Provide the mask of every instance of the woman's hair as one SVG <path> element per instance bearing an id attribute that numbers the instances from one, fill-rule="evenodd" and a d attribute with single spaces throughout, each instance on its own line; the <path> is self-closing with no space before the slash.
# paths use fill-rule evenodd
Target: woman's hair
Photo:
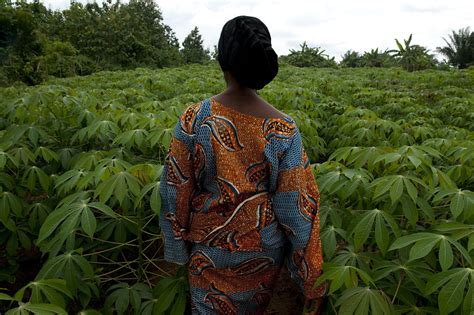
<path id="1" fill-rule="evenodd" d="M 249 88 L 256 89 L 261 89 L 266 85 L 271 82 L 278 72 L 278 57 L 271 45 L 271 36 L 265 24 L 257 18 L 248 16 L 238 16 L 228 21 L 224 26 L 221 33 L 218 45 L 218 61 L 223 71 L 229 71 L 240 84 Z"/>

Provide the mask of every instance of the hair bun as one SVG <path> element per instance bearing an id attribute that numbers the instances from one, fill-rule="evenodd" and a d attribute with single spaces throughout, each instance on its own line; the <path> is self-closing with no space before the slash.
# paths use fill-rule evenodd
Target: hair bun
<path id="1" fill-rule="evenodd" d="M 223 71 L 229 71 L 236 79 L 241 84 L 247 87 L 255 89 L 260 89 L 272 81 L 278 72 L 278 57 L 271 45 L 271 36 L 265 24 L 255 17 L 243 16 L 238 16 L 225 24 L 222 30 L 218 46 L 218 60 Z"/>

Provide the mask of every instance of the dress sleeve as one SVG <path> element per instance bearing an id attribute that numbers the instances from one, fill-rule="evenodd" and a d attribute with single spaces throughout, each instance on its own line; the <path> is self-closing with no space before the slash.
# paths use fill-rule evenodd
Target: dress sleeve
<path id="1" fill-rule="evenodd" d="M 307 299 L 315 299 L 320 306 L 327 288 L 326 282 L 314 288 L 314 283 L 321 273 L 323 260 L 322 251 L 322 246 L 319 233 L 320 229 L 319 211 L 320 207 L 320 197 L 318 187 L 311 169 L 308 157 L 303 146 L 300 132 L 298 128 L 290 139 L 289 145 L 279 160 L 278 176 L 276 190 L 273 197 L 273 204 L 276 216 L 290 243 L 290 250 L 287 259 L 288 268 L 292 277 L 299 286 Z"/>
<path id="2" fill-rule="evenodd" d="M 186 119 L 184 113 L 176 125 L 167 155 L 166 155 L 164 168 L 160 180 L 160 192 L 162 203 L 159 219 L 160 226 L 164 241 L 164 257 L 166 261 L 181 264 L 186 264 L 189 258 L 190 243 L 185 240 L 189 219 L 191 198 L 193 191 L 195 181 L 193 167 L 193 157 L 194 135 L 188 131 L 185 124 Z"/>

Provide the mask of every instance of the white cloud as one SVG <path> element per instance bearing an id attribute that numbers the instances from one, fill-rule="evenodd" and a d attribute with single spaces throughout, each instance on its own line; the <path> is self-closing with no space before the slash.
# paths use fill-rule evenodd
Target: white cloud
<path id="1" fill-rule="evenodd" d="M 238 15 L 252 15 L 261 19 L 270 30 L 273 46 L 278 54 L 287 54 L 290 49 L 297 49 L 304 40 L 314 46 L 320 46 L 330 55 L 338 57 L 349 49 L 361 52 L 368 51 L 373 48 L 395 48 L 395 38 L 400 40 L 408 38 L 409 34 L 413 34 L 413 43 L 425 46 L 433 52 L 437 46 L 445 45 L 442 37 L 446 37 L 454 30 L 472 25 L 472 12 L 474 12 L 474 0 L 419 0 L 415 1 L 405 0 L 382 1 L 378 0 L 340 0 L 336 1 L 284 0 L 161 0 L 156 2 L 161 9 L 165 23 L 171 26 L 181 43 L 194 26 L 198 27 L 204 39 L 204 45 L 210 49 L 217 43 L 222 27 L 226 21 Z M 48 7 L 49 3 L 52 8 L 67 8 L 69 0 L 43 0 Z"/>

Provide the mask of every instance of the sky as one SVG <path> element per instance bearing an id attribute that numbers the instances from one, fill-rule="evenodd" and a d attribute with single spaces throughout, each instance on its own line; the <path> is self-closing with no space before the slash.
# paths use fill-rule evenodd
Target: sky
<path id="1" fill-rule="evenodd" d="M 217 44 L 221 30 L 226 21 L 238 15 L 248 15 L 257 17 L 266 24 L 271 34 L 273 47 L 278 55 L 287 55 L 290 49 L 299 49 L 301 42 L 306 41 L 310 47 L 321 47 L 329 55 L 339 60 L 348 49 L 362 53 L 377 48 L 382 50 L 396 48 L 395 38 L 401 41 L 413 34 L 412 44 L 424 45 L 434 54 L 436 47 L 445 45 L 443 37 L 447 38 L 451 32 L 468 26 L 474 29 L 474 0 L 466 0 L 331 0 L 321 1 L 311 0 L 155 0 L 163 13 L 163 22 L 171 27 L 181 43 L 194 27 L 198 27 L 204 41 L 204 47 L 213 50 L 213 46 Z M 69 0 L 42 0 L 47 7 L 53 9 L 66 9 L 69 5 Z M 92 0 L 79 0 L 84 3 Z"/>

